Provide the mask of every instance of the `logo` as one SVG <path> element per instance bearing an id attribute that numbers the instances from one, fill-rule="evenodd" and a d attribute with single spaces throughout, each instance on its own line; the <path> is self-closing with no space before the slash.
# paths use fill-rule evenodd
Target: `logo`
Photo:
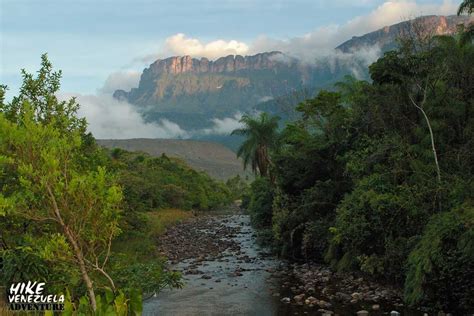
<path id="1" fill-rule="evenodd" d="M 54 295 L 45 293 L 45 283 L 28 281 L 26 282 L 15 283 L 11 284 L 7 291 L 7 296 L 10 310 L 15 311 L 44 311 L 48 310 L 53 311 L 60 311 L 64 310 L 64 295 Z"/>

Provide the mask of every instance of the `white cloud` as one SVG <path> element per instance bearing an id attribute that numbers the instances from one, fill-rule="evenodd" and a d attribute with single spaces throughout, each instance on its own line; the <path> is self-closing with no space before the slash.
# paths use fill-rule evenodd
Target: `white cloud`
<path id="1" fill-rule="evenodd" d="M 266 102 L 274 99 L 274 97 L 272 96 L 265 96 L 261 97 L 258 101 L 259 103 L 264 102 Z"/>
<path id="2" fill-rule="evenodd" d="M 230 134 L 234 130 L 240 128 L 243 126 L 240 120 L 242 117 L 242 113 L 238 112 L 231 117 L 221 118 L 223 119 L 216 118 L 212 119 L 213 126 L 210 128 L 202 130 L 197 132 L 197 134 L 211 134 L 226 135 Z"/>
<path id="3" fill-rule="evenodd" d="M 112 96 L 103 94 L 92 95 L 72 94 L 63 94 L 59 96 L 62 99 L 68 99 L 74 95 L 81 106 L 78 113 L 80 117 L 86 117 L 88 124 L 88 129 L 97 139 L 106 139 L 110 138 L 117 139 L 140 138 L 178 138 L 176 137 L 188 138 L 187 132 L 181 129 L 179 125 L 166 119 L 161 120 L 159 123 L 149 123 L 144 121 L 140 113 L 133 106 L 126 102 L 114 99 Z"/>
<path id="4" fill-rule="evenodd" d="M 100 91 L 105 94 L 113 94 L 114 91 L 120 89 L 128 91 L 132 88 L 138 87 L 138 85 L 141 73 L 138 71 L 132 70 L 127 71 L 123 71 L 115 72 L 109 75 L 104 83 L 104 84 Z"/>
<path id="5" fill-rule="evenodd" d="M 164 46 L 161 53 L 154 56 L 155 57 L 167 57 L 177 55 L 181 56 L 185 55 L 189 55 L 193 57 L 205 57 L 211 59 L 215 59 L 223 56 L 232 55 L 245 55 L 249 50 L 248 44 L 234 40 L 227 41 L 220 39 L 205 43 L 198 39 L 189 37 L 182 33 L 178 33 L 169 37 L 165 41 Z M 154 55 L 150 55 L 144 59 L 148 60 Z"/>

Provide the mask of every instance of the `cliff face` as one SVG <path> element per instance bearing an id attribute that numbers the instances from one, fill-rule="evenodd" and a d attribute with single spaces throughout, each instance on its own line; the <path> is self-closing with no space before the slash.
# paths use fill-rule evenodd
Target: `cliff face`
<path id="1" fill-rule="evenodd" d="M 164 59 L 160 59 L 156 61 L 144 70 L 143 77 L 155 77 L 164 74 L 171 74 L 175 75 L 185 73 L 213 73 L 236 72 L 242 70 L 253 70 L 270 69 L 274 67 L 279 63 L 275 60 L 283 54 L 279 52 L 270 52 L 266 53 L 262 53 L 252 56 L 229 55 L 229 56 L 220 58 L 214 61 L 210 61 L 206 58 L 196 59 L 189 56 L 177 56 Z"/>
<path id="2" fill-rule="evenodd" d="M 363 47 L 368 47 L 377 45 L 384 51 L 394 48 L 396 44 L 396 39 L 400 37 L 411 36 L 419 32 L 430 32 L 431 35 L 446 35 L 453 34 L 456 32 L 458 24 L 462 24 L 467 25 L 474 22 L 474 17 L 460 16 L 424 16 L 415 19 L 388 26 L 373 32 L 360 36 L 356 36 L 340 45 L 336 49 L 340 50 L 346 53 L 357 50 Z"/>
<path id="3" fill-rule="evenodd" d="M 211 61 L 206 58 L 197 59 L 189 56 L 178 56 L 157 60 L 144 70 L 140 79 L 139 86 L 128 92 L 121 90 L 115 91 L 114 97 L 118 99 L 124 99 L 135 105 L 151 107 L 154 111 L 163 112 L 192 113 L 215 113 L 224 115 L 233 113 L 237 111 L 247 111 L 263 100 L 287 94 L 304 86 L 309 86 L 318 81 L 322 81 L 333 77 L 330 67 L 316 69 L 314 65 L 304 64 L 279 52 L 267 52 L 249 56 L 232 55 Z"/>

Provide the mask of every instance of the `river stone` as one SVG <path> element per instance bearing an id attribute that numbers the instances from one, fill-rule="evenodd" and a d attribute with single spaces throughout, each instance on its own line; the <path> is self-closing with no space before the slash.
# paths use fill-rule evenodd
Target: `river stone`
<path id="1" fill-rule="evenodd" d="M 300 303 L 298 302 L 302 302 L 305 296 L 305 294 L 301 294 L 294 296 L 294 298 L 293 298 L 295 302 Z"/>
<path id="2" fill-rule="evenodd" d="M 360 300 L 362 296 L 361 293 L 355 292 L 351 294 L 352 299 L 355 300 Z"/>
<path id="3" fill-rule="evenodd" d="M 358 311 L 357 314 L 359 316 L 368 316 L 369 314 L 369 312 L 365 310 L 360 310 L 362 311 Z"/>
<path id="4" fill-rule="evenodd" d="M 380 305 L 379 304 L 375 304 L 373 305 L 372 306 L 372 310 L 379 310 L 380 309 Z"/>
<path id="5" fill-rule="evenodd" d="M 332 307 L 331 303 L 327 302 L 323 300 L 320 300 L 317 304 L 322 308 L 328 308 Z"/>
<path id="6" fill-rule="evenodd" d="M 305 304 L 309 305 L 313 305 L 317 304 L 318 300 L 314 297 L 312 296 L 310 296 L 305 300 Z"/>
<path id="7" fill-rule="evenodd" d="M 391 311 L 390 314 L 390 316 L 400 316 L 400 313 L 397 311 Z"/>
<path id="8" fill-rule="evenodd" d="M 291 299 L 289 297 L 285 297 L 281 299 L 282 304 L 283 303 L 286 303 L 287 304 L 291 302 Z"/>

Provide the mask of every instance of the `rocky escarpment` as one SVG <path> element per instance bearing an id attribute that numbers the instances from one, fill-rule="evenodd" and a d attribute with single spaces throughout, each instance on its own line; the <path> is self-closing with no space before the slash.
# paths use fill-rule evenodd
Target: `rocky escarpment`
<path id="1" fill-rule="evenodd" d="M 213 73 L 236 72 L 243 70 L 252 70 L 271 69 L 278 66 L 282 66 L 281 60 L 287 62 L 292 60 L 280 52 L 275 51 L 271 52 L 262 53 L 251 56 L 231 55 L 219 58 L 215 61 L 211 61 L 206 58 L 197 59 L 190 56 L 178 56 L 157 60 L 144 70 L 143 74 L 144 80 L 148 77 L 154 77 L 165 74 L 171 74 L 175 75 L 185 73 Z"/>
<path id="2" fill-rule="evenodd" d="M 389 50 L 395 47 L 397 38 L 411 36 L 417 36 L 420 32 L 424 35 L 449 35 L 455 33 L 459 24 L 467 25 L 474 22 L 474 17 L 462 16 L 438 16 L 433 15 L 421 17 L 382 28 L 376 31 L 360 36 L 356 36 L 335 48 L 345 53 L 349 53 L 365 47 L 371 47 L 376 45 L 384 51 Z"/>
<path id="3" fill-rule="evenodd" d="M 261 98 L 282 94 L 286 87 L 294 88 L 300 85 L 302 81 L 310 80 L 307 69 L 310 65 L 302 65 L 295 60 L 279 52 L 267 52 L 250 56 L 230 55 L 213 61 L 206 58 L 197 59 L 190 56 L 177 56 L 157 60 L 144 70 L 139 81 L 139 86 L 129 92 L 118 90 L 114 93 L 114 98 L 127 100 L 133 104 L 142 105 L 153 105 L 160 109 L 178 109 L 193 108 L 195 97 L 201 100 L 195 105 L 212 106 L 217 104 L 225 108 L 225 103 L 233 103 L 246 100 L 252 105 Z M 241 100 L 235 93 L 245 94 L 245 98 Z M 209 93 L 217 95 L 213 97 Z"/>
<path id="4" fill-rule="evenodd" d="M 224 115 L 231 115 L 237 111 L 247 111 L 260 102 L 284 95 L 307 86 L 314 86 L 316 82 L 323 82 L 334 78 L 333 69 L 317 67 L 310 64 L 305 64 L 280 52 L 275 51 L 248 56 L 232 55 L 212 61 L 205 58 L 196 59 L 188 56 L 178 56 L 157 60 L 144 70 L 141 76 L 138 87 L 128 91 L 118 90 L 114 93 L 114 97 L 147 108 L 150 121 L 154 119 L 154 112 L 160 112 L 157 116 L 163 117 L 163 112 L 173 113 L 174 117 L 166 117 L 174 121 L 183 121 L 177 115 L 185 113 L 211 114 L 215 116 Z"/>

